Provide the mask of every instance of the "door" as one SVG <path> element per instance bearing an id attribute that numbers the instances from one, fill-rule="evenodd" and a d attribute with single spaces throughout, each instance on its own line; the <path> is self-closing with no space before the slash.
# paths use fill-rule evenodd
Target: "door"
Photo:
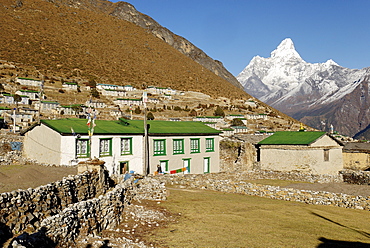
<path id="1" fill-rule="evenodd" d="M 168 173 L 168 160 L 161 160 L 159 166 L 160 164 L 161 172 L 164 173 Z"/>
<path id="2" fill-rule="evenodd" d="M 204 173 L 209 173 L 210 171 L 210 157 L 205 157 L 203 162 L 205 163 L 203 163 L 204 167 Z"/>
<path id="3" fill-rule="evenodd" d="M 119 174 L 125 174 L 129 172 L 129 167 L 128 163 L 129 165 L 128 161 L 124 161 L 122 162 L 118 162 L 120 163 L 119 166 Z"/>
<path id="4" fill-rule="evenodd" d="M 190 172 L 190 159 L 183 159 L 183 168 L 184 168 L 186 169 L 182 172 L 185 174 L 189 174 Z"/>

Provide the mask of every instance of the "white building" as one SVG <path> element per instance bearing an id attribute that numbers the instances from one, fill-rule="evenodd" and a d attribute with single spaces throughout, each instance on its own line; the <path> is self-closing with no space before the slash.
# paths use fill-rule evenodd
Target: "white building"
<path id="1" fill-rule="evenodd" d="M 149 126 L 148 151 L 149 162 L 148 169 L 144 169 L 144 136 L 143 121 L 129 121 L 125 120 L 115 121 L 97 120 L 94 132 L 89 143 L 88 128 L 86 120 L 78 119 L 62 119 L 60 120 L 42 120 L 40 125 L 29 130 L 25 133 L 24 144 L 24 155 L 28 158 L 44 163 L 59 165 L 72 165 L 85 160 L 96 157 L 104 161 L 107 168 L 111 174 L 120 174 L 124 169 L 144 174 L 157 172 L 158 164 L 164 173 L 206 173 L 219 171 L 219 132 L 200 123 L 190 122 L 148 121 Z"/>
<path id="2" fill-rule="evenodd" d="M 31 79 L 32 78 L 17 77 L 15 81 L 21 85 L 29 86 L 40 87 L 42 85 L 42 81 L 41 80 Z"/>

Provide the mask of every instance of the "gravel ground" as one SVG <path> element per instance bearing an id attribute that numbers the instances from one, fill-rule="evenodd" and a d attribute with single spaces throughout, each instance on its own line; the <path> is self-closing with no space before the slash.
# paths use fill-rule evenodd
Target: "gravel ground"
<path id="1" fill-rule="evenodd" d="M 358 185 L 343 183 L 294 183 L 285 187 L 286 188 L 290 188 L 306 190 L 317 191 L 323 191 L 335 193 L 342 193 L 350 195 L 370 196 L 370 186 L 368 185 Z"/>

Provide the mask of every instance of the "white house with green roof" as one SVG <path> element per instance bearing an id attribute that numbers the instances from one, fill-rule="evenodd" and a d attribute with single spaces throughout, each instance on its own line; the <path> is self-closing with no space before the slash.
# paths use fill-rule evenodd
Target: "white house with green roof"
<path id="1" fill-rule="evenodd" d="M 15 93 L 21 96 L 26 96 L 30 98 L 28 99 L 34 100 L 39 98 L 39 92 L 34 90 L 21 90 L 23 89 L 16 91 Z"/>
<path id="2" fill-rule="evenodd" d="M 21 85 L 29 86 L 33 86 L 37 87 L 41 86 L 42 82 L 41 80 L 32 79 L 32 78 L 21 77 L 17 77 L 15 81 Z"/>
<path id="3" fill-rule="evenodd" d="M 41 124 L 26 132 L 24 140 L 24 155 L 29 158 L 43 163 L 59 165 L 74 165 L 89 158 L 98 158 L 104 161 L 107 168 L 111 174 L 120 174 L 124 168 L 130 171 L 134 171 L 139 174 L 154 173 L 160 165 L 163 173 L 206 173 L 219 171 L 219 131 L 206 126 L 202 123 L 190 122 L 148 121 L 149 126 L 147 142 L 148 151 L 147 160 L 144 156 L 144 121 L 132 121 L 120 119 L 119 121 L 97 120 L 93 135 L 89 141 L 87 121 L 82 119 L 62 119 L 60 120 L 42 120 Z M 148 161 L 148 170 L 144 170 L 144 160 Z"/>
<path id="4" fill-rule="evenodd" d="M 342 145 L 324 132 L 286 131 L 281 131 L 272 135 L 258 143 L 258 160 L 262 170 L 285 171 L 297 171 L 315 174 L 338 174 L 339 171 L 343 169 Z"/>

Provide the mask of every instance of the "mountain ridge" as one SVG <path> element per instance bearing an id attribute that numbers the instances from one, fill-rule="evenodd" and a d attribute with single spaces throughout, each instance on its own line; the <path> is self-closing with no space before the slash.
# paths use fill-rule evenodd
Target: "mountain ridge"
<path id="1" fill-rule="evenodd" d="M 356 117 L 352 120 L 340 119 L 341 114 L 335 113 L 338 117 L 333 119 L 327 112 L 332 112 L 333 108 L 343 112 L 344 106 L 348 101 L 340 101 L 340 99 L 347 98 L 358 97 L 357 88 L 365 87 L 368 81 L 367 77 L 370 75 L 370 67 L 361 69 L 349 69 L 340 66 L 331 59 L 328 60 L 324 63 L 316 63 L 312 64 L 304 61 L 294 47 L 293 41 L 288 38 L 281 42 L 277 48 L 271 52 L 271 56 L 267 58 L 263 58 L 259 56 L 255 56 L 245 68 L 237 77 L 243 86 L 246 92 L 277 109 L 301 121 L 318 129 L 322 129 L 321 121 L 327 122 L 329 119 L 335 123 L 337 130 L 344 134 L 352 136 L 370 123 L 370 118 L 359 117 L 364 115 L 369 111 L 357 101 L 349 101 L 353 104 L 352 111 L 356 111 Z M 370 102 L 366 96 L 364 106 L 370 106 Z"/>

